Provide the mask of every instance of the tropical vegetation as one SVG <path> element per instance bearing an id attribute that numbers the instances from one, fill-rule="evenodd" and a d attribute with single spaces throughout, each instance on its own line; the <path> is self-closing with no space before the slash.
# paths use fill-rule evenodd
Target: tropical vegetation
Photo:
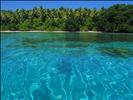
<path id="1" fill-rule="evenodd" d="M 31 30 L 35 30 L 58 31 L 96 31 L 115 32 L 133 32 L 133 5 L 125 4 L 117 4 L 105 9 L 104 7 L 103 7 L 99 9 L 79 8 L 75 9 L 65 8 L 61 7 L 57 9 L 53 9 L 43 8 L 42 6 L 38 7 L 34 7 L 33 9 L 18 9 L 14 11 L 8 10 L 1 10 L 1 17 L 0 15 L 1 21 L 1 30 L 17 30 L 26 31 Z"/>

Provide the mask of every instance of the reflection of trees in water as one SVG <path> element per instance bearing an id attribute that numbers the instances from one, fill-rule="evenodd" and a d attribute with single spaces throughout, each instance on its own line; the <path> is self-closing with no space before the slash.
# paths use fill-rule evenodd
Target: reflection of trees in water
<path id="1" fill-rule="evenodd" d="M 98 38 L 97 38 L 99 34 L 94 34 L 96 33 L 92 34 L 94 33 L 83 33 L 78 32 L 74 33 L 65 33 L 65 40 L 68 41 L 73 41 L 77 42 L 75 41 L 80 42 L 84 42 L 85 45 L 85 42 L 93 42 L 97 41 Z"/>
<path id="2" fill-rule="evenodd" d="M 59 47 L 59 48 L 63 47 L 70 48 L 87 47 L 89 43 L 94 42 L 100 42 L 98 43 L 107 42 L 121 41 L 125 41 L 132 42 L 133 40 L 133 36 L 129 34 L 128 35 L 126 34 L 127 35 L 121 34 L 114 34 L 106 33 L 108 34 L 96 33 L 88 33 L 72 32 L 74 33 L 70 32 L 65 32 L 67 33 L 51 33 L 53 34 L 49 33 L 47 34 L 48 36 L 44 38 L 43 37 L 39 38 L 24 38 L 22 41 L 22 45 L 25 47 L 38 48 L 38 45 L 47 43 L 47 46 L 50 47 Z"/>
<path id="3" fill-rule="evenodd" d="M 77 33 L 72 32 L 74 33 L 70 32 L 66 32 L 65 34 L 64 32 L 65 38 L 65 40 L 68 41 L 80 41 L 80 37 L 79 34 L 81 34 L 77 32 Z"/>
<path id="4" fill-rule="evenodd" d="M 107 34 L 99 33 L 80 33 L 80 38 L 82 38 L 82 41 L 93 42 L 107 42 L 122 41 L 129 41 L 127 42 L 133 41 L 133 36 L 129 34 L 115 34 L 105 33 Z"/>
<path id="5" fill-rule="evenodd" d="M 64 47 L 73 48 L 83 47 L 87 47 L 88 45 L 85 44 L 87 43 L 83 43 L 83 41 L 81 37 L 80 38 L 80 33 L 76 32 L 78 33 L 70 33 L 68 32 L 63 34 L 66 36 L 64 36 L 64 40 L 67 42 L 64 43 Z"/>
<path id="6" fill-rule="evenodd" d="M 95 34 L 91 33 L 80 33 L 80 40 L 82 40 L 84 42 L 92 42 L 97 40 L 97 36 L 98 34 L 93 33 Z"/>
<path id="7" fill-rule="evenodd" d="M 99 34 L 98 33 L 96 42 L 108 42 L 121 41 L 129 41 L 127 42 L 133 41 L 133 36 L 128 35 L 126 34 L 127 35 L 123 34 L 112 34 L 109 33 L 105 34 Z"/>

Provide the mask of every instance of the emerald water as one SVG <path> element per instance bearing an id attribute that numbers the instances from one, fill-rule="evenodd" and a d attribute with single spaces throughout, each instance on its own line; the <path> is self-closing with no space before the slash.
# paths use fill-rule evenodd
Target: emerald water
<path id="1" fill-rule="evenodd" d="M 133 34 L 107 34 L 85 33 L 26 33 L 22 32 L 20 33 L 1 33 L 1 96 L 2 100 L 133 100 Z"/>

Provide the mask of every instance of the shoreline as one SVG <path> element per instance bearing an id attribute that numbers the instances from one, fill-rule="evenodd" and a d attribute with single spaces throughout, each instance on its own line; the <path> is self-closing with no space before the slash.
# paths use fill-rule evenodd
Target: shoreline
<path id="1" fill-rule="evenodd" d="M 37 30 L 29 31 L 15 31 L 7 30 L 5 31 L 0 31 L 1 32 L 60 32 L 60 33 L 64 32 L 68 32 L 72 33 L 73 32 L 77 33 L 81 32 L 94 33 L 104 33 L 100 31 L 37 31 L 39 30 L 35 31 Z"/>
<path id="2" fill-rule="evenodd" d="M 109 32 L 95 31 L 35 31 L 37 30 L 29 31 L 15 31 L 7 30 L 5 31 L 0 31 L 1 32 L 9 33 L 10 32 L 17 32 L 15 33 L 20 32 L 36 32 L 36 33 L 40 32 L 44 32 L 44 33 L 49 32 L 58 33 L 56 32 L 61 33 L 66 33 L 64 32 L 71 33 L 95 33 L 108 34 L 133 34 L 131 33 L 117 33 Z"/>

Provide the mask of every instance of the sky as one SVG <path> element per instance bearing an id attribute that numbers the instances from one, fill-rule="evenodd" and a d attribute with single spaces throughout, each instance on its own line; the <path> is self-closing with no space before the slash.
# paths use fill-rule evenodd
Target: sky
<path id="1" fill-rule="evenodd" d="M 4 10 L 2 9 L 7 10 L 14 10 L 23 8 L 26 9 L 33 9 L 31 8 L 36 7 L 43 6 L 45 8 L 58 8 L 62 6 L 62 7 L 69 8 L 76 8 L 83 7 L 92 8 L 96 8 L 98 9 L 102 7 L 108 8 L 109 7 L 112 5 L 117 4 L 132 4 L 133 6 L 133 1 L 2 1 L 1 4 L 1 9 Z"/>

